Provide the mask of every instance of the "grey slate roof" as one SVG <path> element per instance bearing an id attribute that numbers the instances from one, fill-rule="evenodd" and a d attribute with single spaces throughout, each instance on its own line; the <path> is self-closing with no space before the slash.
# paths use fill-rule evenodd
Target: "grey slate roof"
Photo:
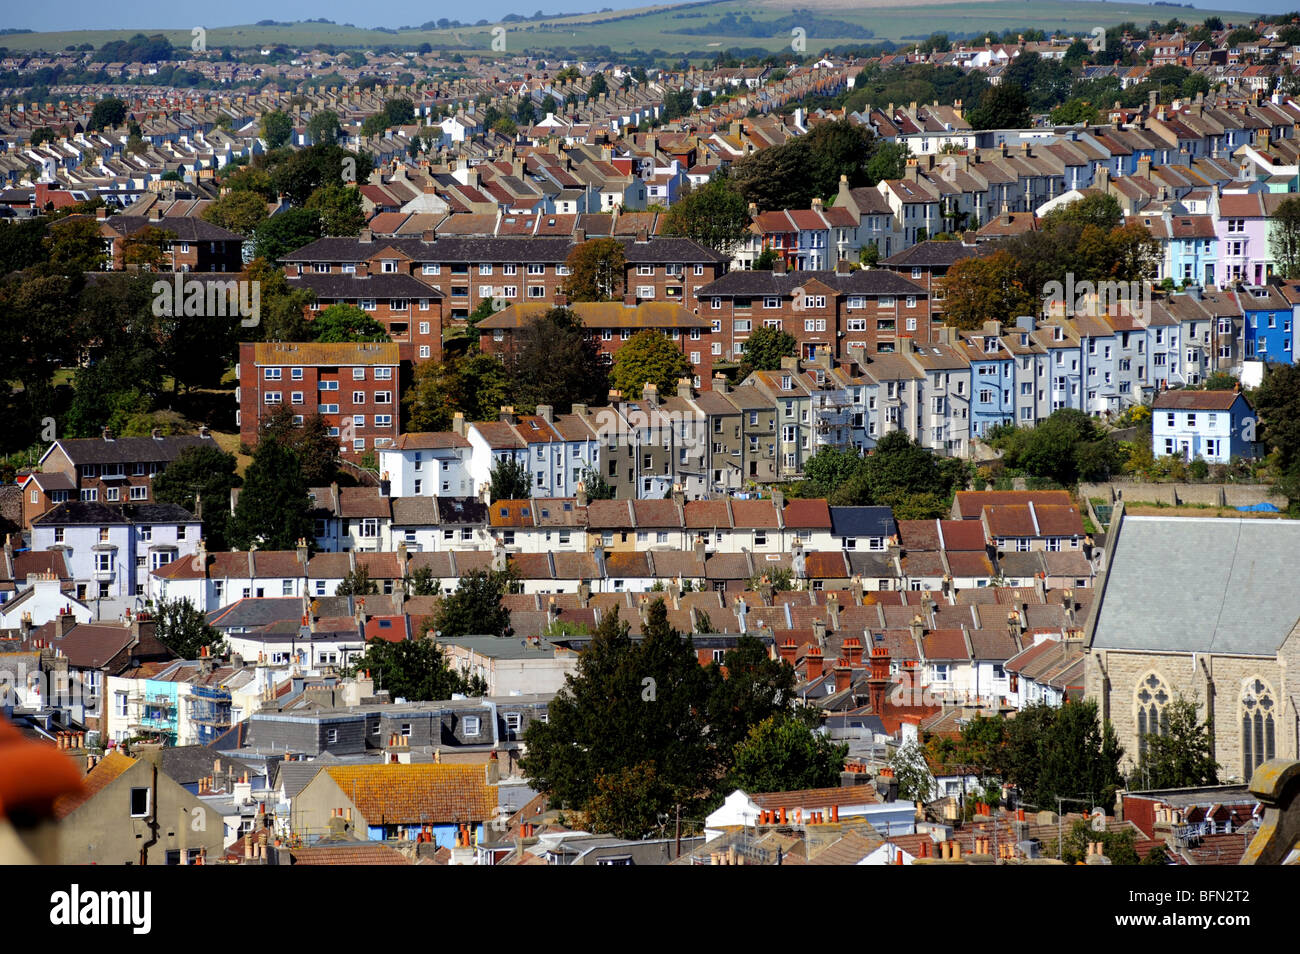
<path id="1" fill-rule="evenodd" d="M 833 535 L 841 537 L 874 536 L 888 537 L 897 534 L 897 526 L 890 508 L 886 506 L 829 507 Z"/>
<path id="2" fill-rule="evenodd" d="M 881 265 L 888 268 L 921 267 L 949 267 L 962 259 L 990 254 L 993 249 L 989 242 L 978 245 L 966 245 L 959 241 L 928 240 L 916 244 L 880 261 Z"/>
<path id="3" fill-rule="evenodd" d="M 359 276 L 348 274 L 307 274 L 287 278 L 290 287 L 309 287 L 320 299 L 347 298 L 423 298 L 436 299 L 444 297 L 440 291 L 408 274 L 396 273 Z"/>
<path id="4" fill-rule="evenodd" d="M 796 289 L 816 280 L 834 289 L 839 293 L 868 296 L 879 295 L 925 296 L 927 292 L 922 286 L 894 272 L 881 269 L 861 269 L 850 273 L 838 273 L 833 271 L 809 270 L 780 273 L 762 270 L 740 270 L 728 272 L 716 280 L 698 289 L 698 297 L 739 295 L 756 296 L 788 296 Z"/>
<path id="5" fill-rule="evenodd" d="M 1300 554 L 1300 523 L 1287 520 L 1263 520 L 1124 516 L 1119 534 L 1111 541 L 1114 551 L 1101 599 L 1091 645 L 1098 649 L 1123 649 L 1154 652 L 1171 651 L 1273 656 L 1300 619 L 1300 589 L 1295 584 L 1295 563 Z"/>
<path id="6" fill-rule="evenodd" d="M 173 504 L 107 504 L 77 501 L 59 503 L 47 513 L 33 519 L 33 525 L 53 525 L 58 526 L 81 525 L 119 525 L 123 524 L 152 525 L 185 524 L 198 522 L 198 518 L 183 508 Z"/>
<path id="7" fill-rule="evenodd" d="M 197 241 L 242 242 L 246 239 L 240 234 L 208 222 L 200 218 L 187 216 L 169 216 L 159 220 L 152 220 L 145 216 L 115 215 L 106 220 L 107 225 L 122 234 L 132 235 L 148 226 L 174 233 L 177 240 L 193 242 Z"/>
<path id="8" fill-rule="evenodd" d="M 186 435 L 156 437 L 120 437 L 107 440 L 100 438 L 66 439 L 57 442 L 74 464 L 124 463 L 145 462 L 169 462 L 177 458 L 185 448 L 192 446 L 219 448 L 214 439 Z"/>
<path id="9" fill-rule="evenodd" d="M 240 772 L 248 769 L 251 776 L 261 774 L 261 768 L 255 763 L 247 763 L 232 759 L 225 753 L 211 747 L 198 745 L 166 747 L 161 750 L 161 770 L 169 777 L 181 785 L 190 785 L 212 774 L 215 760 L 221 760 L 224 768 L 228 764 L 231 771 Z"/>
<path id="10" fill-rule="evenodd" d="M 368 243 L 353 237 L 328 237 L 319 239 L 285 256 L 284 262 L 354 262 L 368 259 L 387 248 L 398 250 L 416 262 L 460 263 L 563 263 L 576 244 L 571 237 L 494 236 L 490 237 L 441 237 L 427 243 L 420 238 L 375 238 Z M 631 263 L 723 263 L 726 257 L 689 239 L 657 236 L 641 243 L 625 238 L 618 239 L 624 246 L 626 262 Z"/>

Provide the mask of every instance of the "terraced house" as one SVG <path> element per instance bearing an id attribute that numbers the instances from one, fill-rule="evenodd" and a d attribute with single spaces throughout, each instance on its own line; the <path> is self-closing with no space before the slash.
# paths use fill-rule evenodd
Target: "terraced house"
<path id="1" fill-rule="evenodd" d="M 57 439 L 40 459 L 37 469 L 22 479 L 24 526 L 29 527 L 36 518 L 58 504 L 73 501 L 108 504 L 131 503 L 154 503 L 153 478 L 186 449 L 192 447 L 218 448 L 205 427 L 196 435 L 164 436 L 156 429 L 150 437 L 116 437 L 106 428 L 100 438 Z"/>
<path id="2" fill-rule="evenodd" d="M 843 358 L 847 349 L 859 345 L 874 353 L 895 351 L 906 335 L 926 342 L 932 335 L 929 295 L 919 284 L 892 272 L 872 269 L 850 272 L 844 264 L 839 271 L 734 271 L 699 289 L 699 314 L 712 323 L 714 356 L 734 361 L 742 355 L 746 341 L 757 327 L 775 328 L 796 336 L 801 357 L 812 357 L 821 348 L 828 348 L 836 359 Z"/>
<path id="3" fill-rule="evenodd" d="M 379 262 L 379 274 L 409 274 L 442 294 L 445 321 L 461 325 L 482 302 L 561 304 L 561 292 L 569 273 L 565 264 L 572 249 L 588 240 L 585 232 L 553 237 L 441 237 L 427 229 L 419 237 L 376 239 L 365 229 L 358 238 L 322 238 L 286 256 L 284 261 L 291 275 L 355 274 L 361 262 Z M 623 244 L 626 261 L 624 284 L 628 304 L 650 301 L 688 303 L 696 297 L 696 290 L 719 276 L 725 270 L 727 258 L 688 239 L 652 237 L 643 229 L 633 237 L 617 239 Z"/>

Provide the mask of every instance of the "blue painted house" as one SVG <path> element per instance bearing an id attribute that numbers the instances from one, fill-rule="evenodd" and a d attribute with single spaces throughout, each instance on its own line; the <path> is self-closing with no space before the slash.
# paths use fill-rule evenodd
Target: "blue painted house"
<path id="1" fill-rule="evenodd" d="M 1189 462 L 1198 458 L 1214 464 L 1227 464 L 1234 458 L 1256 457 L 1255 428 L 1255 415 L 1244 396 L 1235 391 L 1192 391 L 1174 390 L 1161 392 L 1154 400 L 1152 410 L 1152 451 L 1157 456 L 1178 456 Z"/>
<path id="2" fill-rule="evenodd" d="M 970 362 L 970 430 L 972 438 L 983 438 L 991 428 L 1004 424 L 1014 424 L 1016 415 L 1016 361 L 1005 340 L 999 322 L 987 322 L 981 332 L 972 332 L 962 337 L 960 351 Z"/>
<path id="3" fill-rule="evenodd" d="M 1293 306 L 1277 285 L 1242 287 L 1238 297 L 1244 316 L 1244 359 L 1290 364 L 1295 362 L 1294 325 Z"/>

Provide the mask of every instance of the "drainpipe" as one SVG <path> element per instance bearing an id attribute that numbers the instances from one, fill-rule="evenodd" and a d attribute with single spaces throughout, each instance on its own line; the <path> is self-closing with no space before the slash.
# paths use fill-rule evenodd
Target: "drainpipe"
<path id="1" fill-rule="evenodd" d="M 148 864 L 147 860 L 149 848 L 158 843 L 158 835 L 160 828 L 157 817 L 158 767 L 155 761 L 151 766 L 151 798 L 149 827 L 151 834 L 150 838 L 141 846 L 140 855 L 140 865 L 144 866 Z"/>

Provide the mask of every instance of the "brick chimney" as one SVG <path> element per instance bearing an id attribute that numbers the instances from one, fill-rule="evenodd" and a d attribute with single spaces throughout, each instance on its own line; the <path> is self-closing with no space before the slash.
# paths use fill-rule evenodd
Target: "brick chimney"
<path id="1" fill-rule="evenodd" d="M 806 678 L 810 680 L 820 677 L 824 670 L 824 659 L 821 647 L 813 646 L 805 657 Z"/>
<path id="2" fill-rule="evenodd" d="M 789 663 L 793 667 L 797 658 L 797 645 L 793 639 L 789 638 L 780 646 L 779 651 L 780 658 L 785 662 Z"/>
<path id="3" fill-rule="evenodd" d="M 886 695 L 890 682 L 890 655 L 888 649 L 881 647 L 872 648 L 870 663 L 869 688 L 870 704 L 873 712 L 878 715 L 883 711 Z"/>
<path id="4" fill-rule="evenodd" d="M 841 692 L 850 688 L 852 681 L 852 668 L 843 662 L 839 662 L 834 668 L 835 682 L 835 692 Z"/>
<path id="5" fill-rule="evenodd" d="M 858 637 L 849 637 L 844 640 L 842 646 L 842 653 L 850 665 L 855 666 L 861 665 L 863 648 L 861 639 Z"/>

